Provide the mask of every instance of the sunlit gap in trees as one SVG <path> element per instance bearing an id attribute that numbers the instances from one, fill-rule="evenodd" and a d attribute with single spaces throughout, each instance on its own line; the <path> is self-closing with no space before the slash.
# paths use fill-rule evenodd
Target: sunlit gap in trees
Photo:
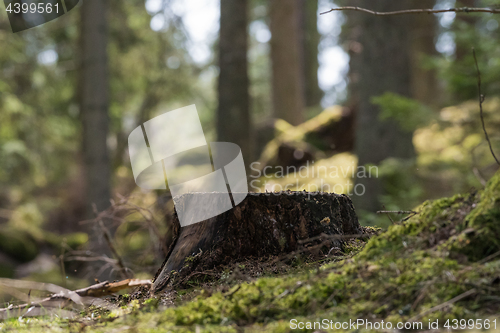
<path id="1" fill-rule="evenodd" d="M 438 17 L 440 28 L 440 33 L 438 36 L 436 43 L 436 50 L 443 55 L 450 56 L 454 54 L 456 46 L 455 44 L 454 35 L 450 30 L 456 16 L 456 12 L 445 12 L 447 13 L 433 14 Z M 434 7 L 434 9 L 442 9 L 451 8 L 455 7 L 456 0 L 439 0 Z"/>

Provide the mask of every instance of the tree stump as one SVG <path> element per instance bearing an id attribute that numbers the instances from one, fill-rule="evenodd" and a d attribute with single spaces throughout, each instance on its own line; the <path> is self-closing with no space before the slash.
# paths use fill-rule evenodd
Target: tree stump
<path id="1" fill-rule="evenodd" d="M 178 234 L 168 255 L 153 281 L 152 291 L 156 292 L 177 284 L 191 274 L 236 262 L 249 257 L 260 257 L 286 254 L 295 251 L 304 241 L 311 240 L 308 245 L 325 244 L 318 250 L 325 255 L 333 247 L 343 248 L 346 240 L 340 236 L 364 234 L 349 196 L 330 193 L 288 192 L 276 193 L 250 193 L 237 207 L 210 219 L 178 229 Z M 218 200 L 219 193 L 205 193 L 213 200 Z M 179 227 L 178 219 L 175 213 L 174 219 Z M 330 235 L 339 235 L 339 237 L 327 237 Z"/>

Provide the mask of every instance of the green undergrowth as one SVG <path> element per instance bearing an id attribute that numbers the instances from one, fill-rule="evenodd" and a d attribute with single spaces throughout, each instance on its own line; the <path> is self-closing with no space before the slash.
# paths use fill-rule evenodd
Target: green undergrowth
<path id="1" fill-rule="evenodd" d="M 373 238 L 354 254 L 316 268 L 282 276 L 272 276 L 236 283 L 226 289 L 208 288 L 196 291 L 196 295 L 179 301 L 179 293 L 167 293 L 150 299 L 127 302 L 118 309 L 98 312 L 84 312 L 79 320 L 52 322 L 48 319 L 31 319 L 31 323 L 15 318 L 0 324 L 0 329 L 27 331 L 57 331 L 68 328 L 88 332 L 98 332 L 112 330 L 146 332 L 190 331 L 238 332 L 242 330 L 290 332 L 290 320 L 309 321 L 331 320 L 335 322 L 361 318 L 374 322 L 382 320 L 393 323 L 411 321 L 422 322 L 425 329 L 429 320 L 439 320 L 441 329 L 447 319 L 495 319 L 500 305 L 500 246 L 500 172 L 496 173 L 483 191 L 470 193 L 423 203 L 417 210 L 417 214 L 402 223 L 393 225 L 385 232 Z M 167 297 L 174 298 L 171 305 L 162 305 Z M 301 331 L 313 332 L 313 328 Z"/>

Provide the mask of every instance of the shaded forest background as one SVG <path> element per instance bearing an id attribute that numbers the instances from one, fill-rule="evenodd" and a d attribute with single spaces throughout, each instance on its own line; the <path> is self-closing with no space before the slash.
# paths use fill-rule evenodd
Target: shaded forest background
<path id="1" fill-rule="evenodd" d="M 207 139 L 234 142 L 241 146 L 249 175 L 250 191 L 280 190 L 291 184 L 290 190 L 353 192 L 355 184 L 362 184 L 363 195 L 352 195 L 361 223 L 385 227 L 392 222 L 375 212 L 379 210 L 410 210 L 422 201 L 481 188 L 497 169 L 483 136 L 477 100 L 477 75 L 471 48 L 476 50 L 482 74 L 485 120 L 495 151 L 500 151 L 499 135 L 500 77 L 499 15 L 487 14 L 449 14 L 379 17 L 357 12 L 318 13 L 348 1 L 306 0 L 220 0 L 220 29 L 213 34 L 208 57 L 201 61 L 185 21 L 183 1 L 109 1 L 87 0 L 65 16 L 38 27 L 13 35 L 5 13 L 0 16 L 0 276 L 24 278 L 74 286 L 86 283 L 80 279 L 114 277 L 151 277 L 163 259 L 170 239 L 172 204 L 167 192 L 141 191 L 134 182 L 127 150 L 127 136 L 133 129 L 156 115 L 187 105 L 196 104 Z M 496 1 L 355 0 L 347 4 L 383 11 L 417 8 L 478 7 L 499 5 Z M 339 57 L 326 58 L 324 49 L 339 46 L 350 63 L 337 82 L 321 89 L 318 74 L 320 57 L 323 63 L 339 61 Z M 338 167 L 343 173 L 318 175 L 276 174 L 280 167 L 309 167 Z M 377 166 L 377 178 L 351 177 L 357 166 Z M 274 174 L 257 177 L 268 165 Z"/>

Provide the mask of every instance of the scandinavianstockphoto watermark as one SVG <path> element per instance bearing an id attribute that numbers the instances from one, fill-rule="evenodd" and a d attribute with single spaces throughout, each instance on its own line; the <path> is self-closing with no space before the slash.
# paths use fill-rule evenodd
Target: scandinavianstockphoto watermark
<path id="1" fill-rule="evenodd" d="M 267 193 L 279 193 L 293 189 L 301 191 L 303 190 L 312 195 L 316 193 L 327 192 L 342 193 L 352 196 L 361 196 L 365 194 L 366 190 L 364 184 L 360 183 L 355 184 L 354 179 L 379 178 L 379 171 L 377 166 L 357 166 L 353 163 L 347 166 L 342 166 L 332 165 L 328 166 L 322 165 L 316 165 L 312 162 L 307 161 L 306 164 L 298 167 L 294 166 L 268 166 L 262 167 L 261 162 L 253 162 L 250 166 L 251 172 L 249 176 L 249 186 L 252 192 L 261 192 L 263 188 Z M 331 179 L 339 179 L 342 181 L 333 183 Z"/>
<path id="2" fill-rule="evenodd" d="M 186 226 L 203 221 L 221 214 L 235 207 L 245 199 L 250 189 L 256 192 L 262 192 L 262 187 L 270 193 L 288 193 L 288 190 L 305 190 L 304 194 L 310 196 L 324 192 L 341 193 L 360 196 L 365 194 L 365 186 L 361 183 L 354 184 L 352 180 L 357 179 L 378 177 L 378 168 L 374 166 L 356 166 L 354 162 L 350 165 L 337 165 L 323 166 L 310 162 L 298 167 L 293 166 L 281 167 L 261 166 L 259 161 L 250 164 L 251 173 L 248 179 L 241 149 L 238 145 L 228 142 L 207 142 L 195 104 L 165 112 L 145 122 L 129 133 L 128 142 L 129 153 L 134 180 L 139 187 L 146 190 L 170 190 L 181 226 Z M 339 183 L 338 179 L 346 179 L 346 184 Z M 280 183 L 272 183 L 279 179 Z"/>
<path id="3" fill-rule="evenodd" d="M 245 166 L 241 150 L 238 145 L 228 142 L 207 142 L 199 116 L 195 105 L 191 105 L 163 113 L 145 122 L 133 130 L 128 137 L 129 153 L 133 175 L 137 185 L 145 190 L 170 190 L 181 227 L 204 221 L 221 214 L 235 207 L 245 199 L 248 193 L 248 187 Z"/>

